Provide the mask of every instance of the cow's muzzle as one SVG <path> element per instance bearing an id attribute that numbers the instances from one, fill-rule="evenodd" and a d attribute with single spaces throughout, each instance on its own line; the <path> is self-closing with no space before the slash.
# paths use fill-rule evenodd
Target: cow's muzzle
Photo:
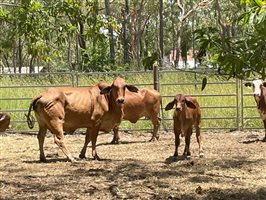
<path id="1" fill-rule="evenodd" d="M 124 99 L 117 99 L 117 104 L 124 104 Z"/>
<path id="2" fill-rule="evenodd" d="M 180 107 L 176 107 L 175 111 L 176 110 L 178 112 L 182 111 L 182 108 Z"/>

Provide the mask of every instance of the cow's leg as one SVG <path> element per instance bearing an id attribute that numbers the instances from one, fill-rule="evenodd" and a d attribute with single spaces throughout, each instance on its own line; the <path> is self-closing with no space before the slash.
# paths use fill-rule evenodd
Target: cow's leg
<path id="1" fill-rule="evenodd" d="M 94 129 L 91 133 L 92 148 L 92 156 L 94 160 L 100 160 L 99 156 L 97 154 L 96 149 L 96 145 L 99 129 L 100 128 L 95 128 L 97 129 Z"/>
<path id="2" fill-rule="evenodd" d="M 185 134 L 185 147 L 183 155 L 189 157 L 191 156 L 190 149 L 190 140 L 192 133 L 192 127 L 188 129 Z"/>
<path id="3" fill-rule="evenodd" d="M 114 134 L 113 138 L 111 142 L 111 144 L 118 144 L 120 139 L 119 128 L 119 126 L 115 126 L 113 129 Z"/>
<path id="4" fill-rule="evenodd" d="M 178 157 L 178 148 L 180 144 L 180 138 L 181 130 L 179 124 L 176 123 L 178 122 L 174 122 L 174 127 L 175 141 L 175 146 L 174 157 Z"/>
<path id="5" fill-rule="evenodd" d="M 196 132 L 196 137 L 199 148 L 199 157 L 203 157 L 204 155 L 201 143 L 202 140 L 200 132 L 200 127 L 199 126 L 195 126 Z"/>
<path id="6" fill-rule="evenodd" d="M 48 129 L 44 126 L 39 125 L 39 131 L 37 136 L 39 145 L 40 156 L 40 160 L 41 162 L 45 162 L 46 160 L 45 154 L 44 153 L 44 149 L 43 149 L 45 137 L 47 130 Z"/>
<path id="7" fill-rule="evenodd" d="M 262 141 L 265 142 L 266 142 L 266 120 L 263 120 L 265 132 L 265 135 Z"/>
<path id="8" fill-rule="evenodd" d="M 85 153 L 86 155 L 86 150 L 88 145 L 91 140 L 91 136 L 88 129 L 86 131 L 85 142 L 83 147 L 80 153 L 79 158 L 83 159 L 86 158 Z"/>
<path id="9" fill-rule="evenodd" d="M 157 115 L 158 114 L 153 114 L 155 115 L 149 116 L 151 120 L 153 125 L 153 129 L 152 138 L 151 137 L 150 141 L 154 141 L 159 139 L 159 135 L 158 132 L 160 125 L 160 120 Z"/>
<path id="10" fill-rule="evenodd" d="M 54 134 L 54 140 L 55 142 L 71 162 L 72 162 L 76 161 L 74 159 L 67 148 L 64 141 L 63 122 L 58 120 L 52 120 L 51 123 L 50 131 Z"/>

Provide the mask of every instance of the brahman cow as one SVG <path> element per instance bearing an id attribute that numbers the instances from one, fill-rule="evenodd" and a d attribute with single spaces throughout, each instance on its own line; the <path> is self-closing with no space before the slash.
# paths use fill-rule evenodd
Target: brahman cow
<path id="1" fill-rule="evenodd" d="M 82 88 L 68 87 L 70 88 L 50 88 L 45 91 L 33 99 L 30 105 L 27 120 L 30 128 L 32 128 L 31 124 L 30 115 L 31 110 L 33 107 L 39 126 L 38 138 L 40 150 L 40 158 L 41 162 L 46 160 L 43 148 L 44 139 L 47 129 L 54 134 L 54 138 L 55 142 L 60 148 L 70 161 L 74 161 L 74 159 L 65 145 L 64 140 L 64 131 L 69 132 L 73 132 L 79 128 L 87 128 L 84 146 L 83 147 L 79 156 L 81 158 L 85 158 L 86 150 L 88 143 L 92 140 L 92 155 L 94 159 L 100 159 L 96 152 L 96 143 L 99 130 L 100 131 L 109 132 L 115 126 L 121 123 L 123 115 L 123 107 L 126 89 L 132 92 L 136 92 L 139 90 L 135 87 L 127 84 L 123 78 L 117 76 L 111 85 L 100 89 L 98 84 L 92 87 Z"/>
<path id="2" fill-rule="evenodd" d="M 166 111 L 171 110 L 175 105 L 175 110 L 173 114 L 174 127 L 175 139 L 175 148 L 174 157 L 178 157 L 178 147 L 180 144 L 180 140 L 179 136 L 185 136 L 185 147 L 183 155 L 187 157 L 191 155 L 190 150 L 190 141 L 192 133 L 193 126 L 193 124 L 196 130 L 196 136 L 199 147 L 199 156 L 201 157 L 203 156 L 203 152 L 201 144 L 200 126 L 201 120 L 201 111 L 199 105 L 197 101 L 194 97 L 190 96 L 186 96 L 181 94 L 178 94 L 175 96 L 173 101 L 169 102 L 165 108 Z"/>
<path id="3" fill-rule="evenodd" d="M 138 90 L 138 92 L 137 93 L 133 93 L 126 90 L 125 97 L 124 111 L 124 115 L 123 119 L 126 120 L 130 121 L 132 123 L 136 123 L 141 117 L 145 117 L 149 118 L 152 122 L 153 126 L 152 139 L 151 137 L 150 141 L 158 140 L 159 137 L 158 132 L 160 126 L 160 122 L 161 120 L 158 116 L 160 110 L 161 96 L 159 92 L 153 89 L 149 88 L 145 88 Z M 113 129 L 114 133 L 113 140 L 110 142 L 114 144 L 119 142 L 120 137 L 119 132 L 119 126 L 115 126 Z M 104 82 L 99 83 L 100 87 L 100 88 L 108 86 L 108 83 Z"/>
<path id="4" fill-rule="evenodd" d="M 262 120 L 263 120 L 265 132 L 265 135 L 262 141 L 265 142 L 266 142 L 266 83 L 259 79 L 255 79 L 251 82 L 249 82 L 245 83 L 245 86 L 248 87 L 253 87 L 253 90 L 254 98 L 256 102 L 258 111 Z"/>
<path id="5" fill-rule="evenodd" d="M 4 113 L 0 113 L 0 132 L 2 132 L 6 131 L 6 129 L 10 128 L 10 116 L 8 114 Z"/>

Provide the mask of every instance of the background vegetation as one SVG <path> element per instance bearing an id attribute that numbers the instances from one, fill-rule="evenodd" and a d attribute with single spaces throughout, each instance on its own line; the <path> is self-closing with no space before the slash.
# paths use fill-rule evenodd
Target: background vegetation
<path id="1" fill-rule="evenodd" d="M 244 78 L 255 72 L 265 78 L 265 43 L 266 21 L 265 0 L 259 0 L 161 0 L 157 1 L 149 0 L 29 0 L 1 0 L 0 5 L 0 20 L 1 26 L 0 53 L 1 65 L 16 73 L 21 72 L 22 66 L 30 66 L 30 72 L 34 72 L 34 66 L 44 66 L 46 71 L 107 71 L 142 70 L 151 69 L 154 62 L 158 61 L 162 68 L 166 66 L 166 59 L 170 54 L 171 50 L 176 50 L 172 55 L 176 58 L 175 67 L 180 59 L 186 61 L 188 50 L 192 51 L 200 66 L 207 66 L 228 77 L 235 77 Z"/>

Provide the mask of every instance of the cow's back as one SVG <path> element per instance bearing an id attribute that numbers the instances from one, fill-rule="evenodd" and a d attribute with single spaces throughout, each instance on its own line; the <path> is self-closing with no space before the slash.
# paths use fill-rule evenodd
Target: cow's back
<path id="1" fill-rule="evenodd" d="M 131 93 L 126 91 L 125 99 L 124 112 L 124 116 L 123 118 L 132 122 L 135 122 L 140 118 L 144 116 L 148 118 L 151 113 L 158 113 L 160 109 L 160 99 L 161 101 L 160 93 L 153 89 L 147 88 L 146 88 L 139 90 L 138 93 Z"/>
<path id="2" fill-rule="evenodd" d="M 63 121 L 63 126 L 65 131 L 71 132 L 78 128 L 86 128 L 92 126 L 97 123 L 104 113 L 108 111 L 108 104 L 105 99 L 104 95 L 100 95 L 100 90 L 98 86 L 92 86 L 94 87 L 78 88 L 74 87 L 56 88 L 50 88 L 45 91 L 39 95 L 37 103 L 36 114 L 37 119 L 42 123 L 47 123 L 50 118 L 61 118 Z"/>

